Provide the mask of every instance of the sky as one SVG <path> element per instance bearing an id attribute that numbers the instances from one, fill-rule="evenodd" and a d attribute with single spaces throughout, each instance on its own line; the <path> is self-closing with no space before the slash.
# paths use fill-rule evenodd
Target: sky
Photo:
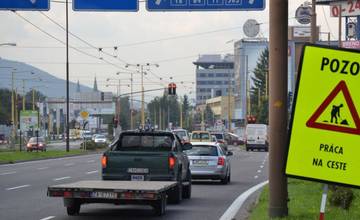
<path id="1" fill-rule="evenodd" d="M 143 0 L 138 12 L 74 12 L 69 6 L 69 31 L 95 48 L 70 35 L 69 44 L 77 50 L 70 49 L 70 80 L 75 82 L 79 80 L 81 84 L 92 86 L 95 76 L 97 77 L 99 90 L 116 92 L 117 79 L 121 78 L 121 93 L 129 92 L 130 76 L 127 72 L 139 70 L 136 66 L 125 67 L 126 64 L 159 64 L 144 68 L 147 73 L 145 77 L 145 89 L 161 88 L 173 81 L 178 84 L 178 94 L 182 95 L 187 94 L 194 98 L 195 67 L 192 63 L 202 54 L 220 54 L 233 53 L 233 42 L 244 37 L 242 26 L 248 18 L 256 19 L 260 25 L 260 32 L 259 37 L 269 37 L 269 1 L 266 2 L 266 9 L 262 11 L 251 12 L 245 11 L 219 12 L 147 12 Z M 0 43 L 11 42 L 17 43 L 17 47 L 0 47 L 0 58 L 21 61 L 46 71 L 55 76 L 65 79 L 65 46 L 48 35 L 50 35 L 65 43 L 65 31 L 51 21 L 50 19 L 65 27 L 65 3 L 51 2 L 51 9 L 47 12 L 20 12 L 0 11 Z M 338 33 L 338 19 L 329 17 L 329 6 L 317 6 L 318 21 L 322 32 L 331 32 L 331 38 L 336 40 Z M 304 0 L 290 0 L 289 5 L 289 25 L 299 25 L 294 18 L 296 9 Z M 140 74 L 134 74 L 134 91 L 140 91 Z M 162 92 L 147 93 L 147 99 L 151 99 Z M 38 30 L 24 19 L 41 28 L 44 32 Z M 99 52 L 98 48 L 102 48 L 103 52 Z M 328 36 L 322 35 L 323 40 Z M 118 50 L 113 50 L 116 45 Z"/>

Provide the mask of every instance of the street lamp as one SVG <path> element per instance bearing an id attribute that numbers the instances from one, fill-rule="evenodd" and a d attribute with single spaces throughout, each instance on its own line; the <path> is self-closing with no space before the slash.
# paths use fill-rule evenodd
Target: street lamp
<path id="1" fill-rule="evenodd" d="M 133 66 L 139 68 L 140 68 L 141 78 L 141 91 L 142 95 L 141 110 L 141 126 L 144 126 L 145 124 L 145 108 L 144 103 L 145 105 L 144 98 L 144 66 L 150 67 L 152 66 L 159 67 L 159 65 L 157 64 L 145 63 L 147 64 L 126 64 L 125 68 L 126 67 L 127 68 L 131 66 Z"/>

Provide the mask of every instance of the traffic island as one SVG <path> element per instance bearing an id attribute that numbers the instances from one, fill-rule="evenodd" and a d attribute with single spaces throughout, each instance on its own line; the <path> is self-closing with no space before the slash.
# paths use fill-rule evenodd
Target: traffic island
<path id="1" fill-rule="evenodd" d="M 293 179 L 289 179 L 288 187 L 289 197 L 289 201 L 288 205 L 289 209 L 289 216 L 285 218 L 281 220 L 300 220 L 319 219 L 319 214 L 321 199 L 323 184 L 314 182 Z M 338 207 L 336 207 L 330 204 L 331 199 L 328 199 L 326 206 L 325 219 L 338 220 L 349 219 L 360 219 L 360 189 L 352 189 L 354 194 L 354 198 L 348 210 Z M 250 212 L 248 220 L 260 220 L 269 219 L 268 215 L 269 193 L 269 189 L 267 185 L 260 195 L 259 199 Z M 329 190 L 329 198 L 333 195 L 333 191 Z"/>

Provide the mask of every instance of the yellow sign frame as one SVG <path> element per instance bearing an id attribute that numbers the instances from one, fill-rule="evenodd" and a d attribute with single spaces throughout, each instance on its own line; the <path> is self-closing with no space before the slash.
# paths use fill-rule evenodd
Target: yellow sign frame
<path id="1" fill-rule="evenodd" d="M 355 187 L 360 187 L 360 159 L 360 121 L 360 51 L 349 49 L 342 49 L 325 46 L 306 44 L 303 49 L 300 62 L 299 71 L 293 104 L 290 126 L 285 174 L 290 177 L 329 183 L 333 183 Z"/>

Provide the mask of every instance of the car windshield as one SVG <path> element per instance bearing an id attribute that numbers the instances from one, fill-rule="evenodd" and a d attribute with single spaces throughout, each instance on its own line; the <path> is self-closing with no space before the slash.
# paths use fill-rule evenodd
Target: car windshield
<path id="1" fill-rule="evenodd" d="M 184 131 L 174 131 L 175 134 L 181 139 L 183 139 L 187 137 L 186 132 Z"/>
<path id="2" fill-rule="evenodd" d="M 193 133 L 192 136 L 193 139 L 209 139 L 210 138 L 208 133 Z"/>
<path id="3" fill-rule="evenodd" d="M 220 139 L 224 139 L 223 134 L 212 134 L 219 140 Z"/>
<path id="4" fill-rule="evenodd" d="M 187 155 L 192 156 L 218 156 L 217 146 L 207 145 L 193 145 L 192 149 L 187 151 L 186 150 Z"/>
<path id="5" fill-rule="evenodd" d="M 103 135 L 97 135 L 96 138 L 101 139 L 105 139 L 105 136 Z"/>
<path id="6" fill-rule="evenodd" d="M 44 139 L 42 137 L 36 138 L 37 137 L 32 137 L 29 141 L 29 143 L 43 142 L 44 142 Z"/>
<path id="7" fill-rule="evenodd" d="M 169 135 L 153 135 L 133 134 L 125 134 L 120 137 L 121 139 L 118 144 L 115 150 L 118 151 L 134 150 L 149 151 L 170 151 L 172 148 L 173 142 L 173 138 Z"/>

